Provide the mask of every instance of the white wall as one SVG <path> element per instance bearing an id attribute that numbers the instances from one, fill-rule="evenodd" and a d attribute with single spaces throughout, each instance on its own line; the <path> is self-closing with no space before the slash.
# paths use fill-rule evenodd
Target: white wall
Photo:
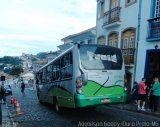
<path id="1" fill-rule="evenodd" d="M 140 33 L 140 41 L 138 43 L 138 53 L 137 60 L 136 75 L 135 80 L 139 82 L 144 76 L 145 68 L 146 57 L 146 53 L 147 49 L 155 49 L 155 45 L 157 44 L 160 48 L 160 42 L 158 41 L 152 42 L 148 42 L 146 41 L 148 28 L 148 24 L 147 20 L 151 18 L 150 17 L 151 0 L 143 0 L 142 3 L 141 18 Z"/>
<path id="2" fill-rule="evenodd" d="M 104 35 L 106 38 L 106 45 L 108 40 L 108 35 L 113 31 L 117 31 L 119 34 L 119 48 L 121 44 L 121 32 L 127 28 L 132 27 L 137 28 L 138 24 L 138 2 L 130 6 L 126 7 L 125 6 L 125 0 L 120 0 L 121 4 L 120 2 L 120 7 L 122 7 L 121 10 L 121 15 L 120 19 L 121 21 L 121 25 L 119 26 L 108 28 L 107 29 L 103 28 L 103 17 L 99 18 L 98 19 L 98 14 L 100 10 L 98 6 L 98 2 L 97 5 L 97 26 L 96 24 L 97 30 L 97 39 L 100 36 Z M 110 0 L 109 2 L 109 0 L 105 0 L 105 11 L 106 13 L 109 9 Z"/>
<path id="3" fill-rule="evenodd" d="M 100 11 L 100 7 L 98 7 L 98 1 L 97 3 L 97 20 L 96 25 L 97 29 L 97 33 L 96 37 L 98 38 L 100 36 L 104 35 L 106 39 L 105 45 L 106 44 L 107 44 L 108 39 L 108 35 L 112 32 L 115 31 L 119 33 L 118 36 L 118 46 L 120 49 L 121 45 L 121 36 L 122 32 L 128 28 L 135 28 L 136 30 L 136 38 L 137 36 L 138 20 L 138 14 L 139 4 L 139 0 L 137 0 L 137 2 L 127 7 L 125 7 L 125 0 L 120 0 L 120 5 L 121 9 L 120 16 L 121 25 L 113 27 L 107 28 L 103 28 L 103 17 L 99 18 L 98 17 L 99 12 L 98 11 Z M 110 0 L 105 0 L 105 12 L 109 11 Z M 134 66 L 130 68 L 125 68 L 131 73 L 133 74 L 131 75 L 134 76 L 134 70 Z M 132 77 L 132 84 L 133 82 L 134 77 Z M 134 42 L 137 43 L 137 41 Z M 100 3 L 100 0 L 99 1 Z M 96 40 L 97 42 L 97 39 Z"/>

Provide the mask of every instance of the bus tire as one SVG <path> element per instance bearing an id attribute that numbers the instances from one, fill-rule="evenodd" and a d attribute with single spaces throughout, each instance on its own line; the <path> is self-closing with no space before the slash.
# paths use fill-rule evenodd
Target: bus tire
<path id="1" fill-rule="evenodd" d="M 96 106 L 90 106 L 85 108 L 88 110 L 96 110 Z"/>
<path id="2" fill-rule="evenodd" d="M 63 108 L 59 107 L 58 102 L 56 99 L 55 108 L 56 112 L 60 114 L 62 113 L 62 109 Z"/>
<path id="3" fill-rule="evenodd" d="M 40 104 L 43 104 L 42 100 L 40 100 L 39 94 L 37 94 L 38 100 Z"/>

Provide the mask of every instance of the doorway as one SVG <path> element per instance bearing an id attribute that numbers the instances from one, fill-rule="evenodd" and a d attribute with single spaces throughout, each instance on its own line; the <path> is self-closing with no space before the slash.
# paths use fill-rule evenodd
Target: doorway
<path id="1" fill-rule="evenodd" d="M 130 73 L 130 72 L 126 70 L 126 76 L 125 77 L 127 81 L 125 85 L 125 86 L 127 89 L 127 101 L 131 100 L 130 99 L 131 93 L 132 79 L 132 73 Z"/>
<path id="2" fill-rule="evenodd" d="M 145 74 L 145 78 L 150 79 L 148 80 L 153 80 L 154 77 L 158 77 L 160 80 L 160 50 L 158 49 L 154 49 L 156 50 L 148 50 L 146 55 L 146 59 Z"/>

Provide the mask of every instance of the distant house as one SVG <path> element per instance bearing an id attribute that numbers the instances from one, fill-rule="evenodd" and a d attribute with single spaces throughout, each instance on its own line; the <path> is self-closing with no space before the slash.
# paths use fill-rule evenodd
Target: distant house
<path id="1" fill-rule="evenodd" d="M 33 73 L 35 73 L 43 66 L 48 63 L 48 60 L 46 59 L 44 59 L 39 61 L 33 62 Z"/>
<path id="2" fill-rule="evenodd" d="M 5 76 L 5 79 L 4 84 L 8 84 L 12 85 L 13 83 L 13 79 L 16 78 L 12 76 L 7 74 L 2 71 L 0 71 L 0 77 L 3 76 Z M 1 85 L 1 80 L 0 83 Z"/>
<path id="3" fill-rule="evenodd" d="M 76 43 L 81 44 L 95 44 L 96 31 L 96 27 L 92 27 L 94 28 L 91 28 L 76 34 L 70 35 L 60 40 L 64 42 L 64 43 L 63 45 L 59 45 L 58 48 L 62 51 L 64 51 L 70 47 L 74 44 Z"/>
<path id="4" fill-rule="evenodd" d="M 61 52 L 57 51 L 55 52 L 51 52 L 47 53 L 47 59 L 48 63 L 58 56 L 60 53 Z"/>

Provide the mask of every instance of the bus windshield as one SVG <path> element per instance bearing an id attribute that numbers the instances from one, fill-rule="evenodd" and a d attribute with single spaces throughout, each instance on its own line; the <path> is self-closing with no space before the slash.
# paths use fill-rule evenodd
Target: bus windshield
<path id="1" fill-rule="evenodd" d="M 122 64 L 123 62 L 122 57 L 121 50 L 117 48 L 106 46 L 89 45 L 81 45 L 80 48 L 80 55 L 81 63 L 84 69 L 91 70 L 121 70 L 122 68 Z"/>

